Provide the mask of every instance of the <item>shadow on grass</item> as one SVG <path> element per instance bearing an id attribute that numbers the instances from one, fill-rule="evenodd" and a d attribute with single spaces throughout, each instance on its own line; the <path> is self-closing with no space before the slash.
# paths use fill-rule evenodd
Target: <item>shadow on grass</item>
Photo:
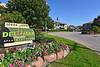
<path id="1" fill-rule="evenodd" d="M 79 51 L 81 49 L 82 51 L 82 49 L 87 51 L 91 50 L 91 49 L 81 45 L 82 44 L 74 43 L 72 44 L 74 45 L 70 45 L 68 44 L 70 48 L 70 49 L 72 52 L 75 51 Z M 61 61 L 56 61 L 52 63 L 55 64 L 53 65 L 58 64 L 58 67 L 60 63 L 63 67 L 63 65 L 66 67 L 68 66 L 73 67 L 80 67 L 80 63 L 79 65 L 72 64 L 70 63 L 66 63 Z M 88 66 L 88 65 L 91 66 L 92 66 L 92 64 L 88 58 L 87 59 L 86 55 L 80 55 L 82 59 L 82 61 L 79 61 L 84 63 L 83 66 L 84 64 Z M 96 52 L 100 53 L 100 51 L 92 50 L 94 53 Z M 75 52 L 77 56 L 78 54 L 79 56 L 79 52 Z M 47 67 L 49 67 L 48 65 Z M 69 55 L 70 55 L 70 54 L 69 53 Z"/>
<path id="2" fill-rule="evenodd" d="M 78 43 L 74 43 L 74 45 L 70 45 L 71 47 L 71 51 L 75 51 L 79 48 L 90 50 L 92 50 L 94 52 L 100 53 L 100 51 L 95 50 L 88 48 L 84 46 L 80 46 Z"/>
<path id="3" fill-rule="evenodd" d="M 77 43 L 74 43 L 74 45 L 71 45 L 69 46 L 72 51 L 75 50 L 77 50 L 79 48 L 85 49 L 89 49 L 89 48 L 82 46 Z M 69 45 L 69 44 L 68 43 L 68 45 Z"/>
<path id="4" fill-rule="evenodd" d="M 61 64 L 67 66 L 78 67 L 80 67 L 78 65 L 65 63 L 61 62 L 54 61 L 56 62 L 51 62 L 54 63 Z M 48 67 L 50 65 L 46 66 Z"/>

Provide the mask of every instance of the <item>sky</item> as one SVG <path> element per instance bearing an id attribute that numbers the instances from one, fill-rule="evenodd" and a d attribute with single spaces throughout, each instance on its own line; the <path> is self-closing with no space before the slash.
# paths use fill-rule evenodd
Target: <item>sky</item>
<path id="1" fill-rule="evenodd" d="M 100 15 L 100 0 L 48 0 L 48 4 L 50 7 L 50 13 L 49 14 L 55 22 L 56 20 L 57 22 L 57 16 L 59 20 L 58 21 L 63 22 L 61 23 L 76 25 L 81 25 L 90 21 L 91 21 L 99 15 Z M 8 1 L 6 0 L 0 0 L 0 1 L 5 3 Z"/>

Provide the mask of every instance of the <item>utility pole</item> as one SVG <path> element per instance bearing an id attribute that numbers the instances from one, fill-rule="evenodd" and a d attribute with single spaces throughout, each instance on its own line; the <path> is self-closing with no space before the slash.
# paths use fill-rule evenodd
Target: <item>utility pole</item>
<path id="1" fill-rule="evenodd" d="M 47 21 L 45 21 L 45 32 L 47 32 Z"/>

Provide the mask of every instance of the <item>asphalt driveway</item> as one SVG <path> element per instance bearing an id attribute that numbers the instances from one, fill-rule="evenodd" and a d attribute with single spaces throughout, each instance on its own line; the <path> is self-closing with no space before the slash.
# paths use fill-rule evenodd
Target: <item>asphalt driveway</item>
<path id="1" fill-rule="evenodd" d="M 80 32 L 51 32 L 48 34 L 54 35 L 68 39 L 72 40 L 84 45 L 89 48 L 98 52 L 99 54 L 100 52 L 100 35 L 88 35 L 84 34 L 86 35 L 80 34 Z"/>

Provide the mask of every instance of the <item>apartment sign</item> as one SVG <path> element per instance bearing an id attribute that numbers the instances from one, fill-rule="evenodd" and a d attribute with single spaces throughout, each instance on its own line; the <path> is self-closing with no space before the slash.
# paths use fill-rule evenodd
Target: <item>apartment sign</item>
<path id="1" fill-rule="evenodd" d="M 35 40 L 35 31 L 34 33 L 33 29 L 29 28 L 28 24 L 22 24 L 14 23 L 10 23 L 6 22 L 4 27 L 1 29 L 0 36 L 0 42 L 1 44 L 0 45 L 3 45 L 5 47 L 11 46 L 24 44 L 31 43 L 32 43 L 32 40 Z"/>

